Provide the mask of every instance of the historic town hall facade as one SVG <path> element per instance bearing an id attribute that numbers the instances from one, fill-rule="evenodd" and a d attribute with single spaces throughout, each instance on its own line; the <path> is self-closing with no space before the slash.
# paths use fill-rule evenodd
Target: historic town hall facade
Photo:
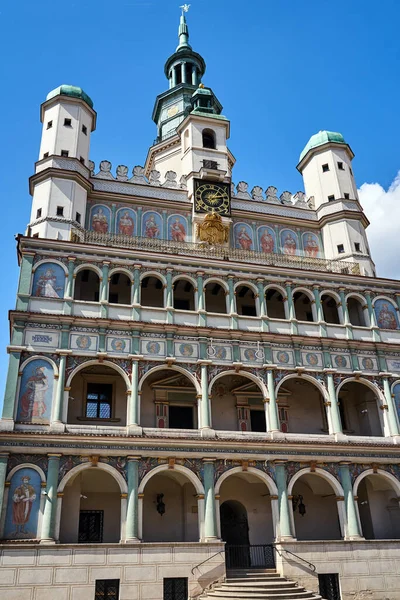
<path id="1" fill-rule="evenodd" d="M 20 277 L 15 308 L 10 313 L 9 365 L 0 435 L 0 593 L 7 600 L 173 599 L 204 597 L 247 598 L 240 586 L 229 592 L 225 569 L 270 568 L 316 594 L 294 587 L 282 597 L 400 599 L 400 466 L 400 282 L 377 278 L 366 235 L 368 220 L 359 203 L 352 167 L 353 151 L 340 133 L 322 131 L 312 136 L 302 152 L 297 168 L 304 178 L 305 194 L 233 182 L 235 159 L 227 145 L 231 127 L 213 90 L 202 84 L 205 60 L 191 48 L 184 11 L 179 25 L 179 45 L 164 65 L 169 88 L 156 98 L 153 114 L 158 133 L 142 167 L 113 166 L 106 159 L 96 166 L 90 159 L 89 148 L 97 117 L 91 98 L 80 88 L 64 84 L 50 93 L 41 107 L 42 134 L 39 159 L 30 181 L 33 208 L 26 233 L 16 238 Z"/>

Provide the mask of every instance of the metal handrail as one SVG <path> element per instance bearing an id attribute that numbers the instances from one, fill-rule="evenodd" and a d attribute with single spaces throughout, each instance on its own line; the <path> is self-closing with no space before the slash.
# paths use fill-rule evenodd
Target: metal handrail
<path id="1" fill-rule="evenodd" d="M 275 542 L 274 544 L 273 544 L 273 545 L 280 556 L 282 557 L 281 550 L 285 552 L 290 554 L 295 557 L 307 564 L 312 570 L 314 573 L 316 570 L 316 566 L 312 563 L 310 562 L 298 555 L 285 548 L 278 549 Z"/>
<path id="2" fill-rule="evenodd" d="M 209 557 L 205 560 L 194 567 L 191 570 L 192 575 L 194 575 L 194 570 L 198 568 L 210 560 L 218 555 L 223 553 L 223 551 L 220 551 Z"/>

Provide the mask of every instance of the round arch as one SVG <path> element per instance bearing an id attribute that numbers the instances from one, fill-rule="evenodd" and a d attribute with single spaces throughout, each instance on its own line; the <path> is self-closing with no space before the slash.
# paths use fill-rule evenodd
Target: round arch
<path id="1" fill-rule="evenodd" d="M 308 468 L 302 469 L 295 474 L 291 479 L 288 485 L 288 495 L 292 495 L 293 488 L 296 481 L 306 474 L 314 473 L 322 477 L 328 481 L 332 486 L 335 492 L 338 497 L 343 497 L 344 493 L 343 489 L 340 483 L 332 474 L 328 472 L 323 469 L 317 467 L 313 472 Z"/>
<path id="2" fill-rule="evenodd" d="M 196 282 L 191 276 L 186 274 L 181 274 L 183 275 L 176 275 L 172 280 L 172 284 L 174 284 L 178 281 L 183 280 L 190 282 L 193 286 L 195 288 L 197 287 L 197 283 Z"/>
<path id="3" fill-rule="evenodd" d="M 201 388 L 199 383 L 192 373 L 181 367 L 177 365 L 170 365 L 165 364 L 161 365 L 158 365 L 152 368 L 143 375 L 139 382 L 138 388 L 138 392 L 140 392 L 142 388 L 144 382 L 147 378 L 149 376 L 153 373 L 164 370 L 169 370 L 176 371 L 186 376 L 192 383 L 195 388 L 198 395 L 202 394 L 201 393 Z"/>
<path id="4" fill-rule="evenodd" d="M 51 359 L 45 356 L 39 355 L 35 355 L 26 359 L 22 364 L 19 370 L 20 373 L 23 374 L 22 373 L 28 364 L 34 360 L 43 360 L 48 363 L 52 366 L 54 375 L 58 376 L 59 372 L 58 368 L 55 362 Z"/>
<path id="5" fill-rule="evenodd" d="M 76 276 L 80 271 L 85 270 L 85 269 L 94 271 L 99 277 L 101 280 L 102 276 L 102 272 L 99 267 L 90 263 L 85 263 L 85 264 L 78 265 L 74 271 L 74 276 Z"/>
<path id="6" fill-rule="evenodd" d="M 286 290 L 279 285 L 278 284 L 270 283 L 272 284 L 268 284 L 264 289 L 264 295 L 269 289 L 273 289 L 279 292 L 282 296 L 284 299 L 286 296 Z"/>
<path id="7" fill-rule="evenodd" d="M 217 283 L 227 292 L 229 291 L 228 288 L 227 284 L 221 279 L 217 277 L 211 277 L 204 281 L 203 287 L 204 291 L 206 287 L 209 283 Z"/>
<path id="8" fill-rule="evenodd" d="M 39 474 L 42 483 L 46 483 L 46 477 L 44 472 L 41 468 L 34 464 L 30 463 L 26 463 L 15 466 L 13 469 L 11 469 L 6 478 L 6 482 L 10 482 L 14 474 L 16 473 L 20 470 L 24 468 L 29 468 L 34 470 Z"/>
<path id="9" fill-rule="evenodd" d="M 128 494 L 128 487 L 126 482 L 122 475 L 112 466 L 105 463 L 98 462 L 96 467 L 93 467 L 92 463 L 89 461 L 76 466 L 71 469 L 63 478 L 58 486 L 57 493 L 62 493 L 64 489 L 68 482 L 75 478 L 79 473 L 90 468 L 94 468 L 102 470 L 108 473 L 115 479 L 118 484 L 122 494 Z"/>
<path id="10" fill-rule="evenodd" d="M 255 295 L 258 295 L 258 291 L 255 285 L 251 282 L 244 280 L 240 280 L 242 281 L 237 282 L 234 287 L 234 291 L 236 291 L 238 287 L 243 286 L 247 287 L 252 290 Z"/>
<path id="11" fill-rule="evenodd" d="M 396 493 L 400 499 L 400 483 L 392 474 L 385 471 L 381 469 L 377 469 L 375 472 L 373 469 L 367 469 L 360 474 L 356 479 L 353 486 L 353 492 L 356 497 L 357 495 L 359 485 L 363 479 L 369 475 L 373 475 L 376 474 L 381 476 L 390 482 Z"/>
<path id="12" fill-rule="evenodd" d="M 114 363 L 106 360 L 100 362 L 96 359 L 86 361 L 74 369 L 69 376 L 66 382 L 65 387 L 70 387 L 72 380 L 77 373 L 85 368 L 89 366 L 97 365 L 106 366 L 111 368 L 118 372 L 124 380 L 127 388 L 127 392 L 131 392 L 131 383 L 128 376 L 122 368 Z"/>
<path id="13" fill-rule="evenodd" d="M 345 297 L 345 301 L 347 302 L 349 298 L 354 297 L 352 298 L 356 298 L 362 305 L 363 306 L 367 304 L 366 300 L 364 296 L 356 292 L 349 292 Z"/>
<path id="14" fill-rule="evenodd" d="M 247 472 L 252 474 L 265 483 L 271 495 L 278 495 L 277 487 L 275 483 L 271 477 L 262 471 L 253 467 L 248 467 Z M 223 482 L 228 478 L 233 475 L 244 472 L 241 466 L 230 469 L 226 471 L 220 476 L 215 485 L 215 493 L 217 496 L 220 492 L 220 488 Z"/>
<path id="15" fill-rule="evenodd" d="M 361 377 L 358 378 L 354 377 L 349 377 L 345 379 L 337 386 L 336 390 L 337 396 L 342 388 L 346 383 L 354 382 L 362 384 L 366 386 L 374 392 L 379 400 L 381 405 L 385 405 L 385 399 L 380 389 L 368 380 Z"/>
<path id="16" fill-rule="evenodd" d="M 310 301 L 315 301 L 315 299 L 314 295 L 312 291 L 306 288 L 302 287 L 297 287 L 292 290 L 292 296 L 293 298 L 294 294 L 299 292 L 304 294 L 309 297 Z"/>
<path id="17" fill-rule="evenodd" d="M 181 465 L 174 464 L 174 470 L 185 475 L 193 485 L 198 495 L 204 495 L 204 488 L 199 478 L 189 469 Z M 170 470 L 168 464 L 162 464 L 148 472 L 142 480 L 139 486 L 138 490 L 138 494 L 143 494 L 147 483 L 154 476 L 159 473 Z"/>
<path id="18" fill-rule="evenodd" d="M 322 299 L 322 296 L 327 296 L 325 295 L 332 297 L 336 302 L 338 305 L 341 302 L 340 297 L 338 293 L 332 290 L 328 289 L 325 289 L 320 291 L 320 296 Z"/>
<path id="19" fill-rule="evenodd" d="M 263 395 L 263 399 L 269 399 L 269 394 L 268 389 L 265 383 L 259 378 L 251 373 L 244 371 L 240 371 L 242 370 L 236 371 L 230 370 L 228 371 L 223 371 L 214 377 L 209 384 L 208 389 L 209 394 L 211 394 L 212 387 L 217 380 L 227 375 L 239 375 L 249 379 L 258 385 Z"/>
<path id="20" fill-rule="evenodd" d="M 296 373 L 290 374 L 282 378 L 282 380 L 277 384 L 275 392 L 278 396 L 278 391 L 283 384 L 290 379 L 298 378 L 303 379 L 307 381 L 316 386 L 326 401 L 329 401 L 329 397 L 328 392 L 324 386 L 315 378 L 305 373 L 300 375 Z"/>
<path id="21" fill-rule="evenodd" d="M 32 274 L 34 274 L 37 269 L 43 264 L 53 263 L 56 264 L 62 268 L 64 272 L 66 277 L 68 276 L 68 270 L 67 268 L 62 262 L 52 258 L 50 259 L 43 259 L 39 261 L 33 266 L 32 270 Z"/>
<path id="22" fill-rule="evenodd" d="M 383 300 L 391 304 L 396 311 L 397 312 L 399 312 L 398 306 L 397 306 L 396 302 L 388 297 L 383 295 L 378 295 L 380 296 L 376 296 L 373 300 L 373 307 L 375 307 L 375 305 L 376 301 L 381 300 Z"/>
<path id="23" fill-rule="evenodd" d="M 163 285 L 166 286 L 167 284 L 165 276 L 155 271 L 147 271 L 143 273 L 142 273 L 140 277 L 140 283 L 147 277 L 154 277 L 162 281 Z"/>
<path id="24" fill-rule="evenodd" d="M 133 273 L 129 271 L 130 270 L 123 267 L 116 267 L 110 271 L 108 276 L 111 278 L 114 274 L 121 273 L 125 274 L 130 280 L 132 284 L 133 281 Z"/>

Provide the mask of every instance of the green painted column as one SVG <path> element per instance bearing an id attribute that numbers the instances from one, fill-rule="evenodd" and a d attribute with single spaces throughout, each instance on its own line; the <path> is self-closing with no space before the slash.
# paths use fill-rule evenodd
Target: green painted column
<path id="1" fill-rule="evenodd" d="M 209 396 L 208 391 L 208 365 L 212 361 L 202 361 L 198 361 L 201 366 L 201 379 L 200 420 L 200 429 L 210 429 L 212 425 L 211 424 L 211 409 Z"/>
<path id="2" fill-rule="evenodd" d="M 344 324 L 346 328 L 346 334 L 348 339 L 353 339 L 353 333 L 351 324 L 349 319 L 349 315 L 345 295 L 345 289 L 343 288 L 339 288 L 340 302 L 342 309 Z"/>
<path id="3" fill-rule="evenodd" d="M 257 279 L 258 301 L 259 311 L 259 315 L 261 319 L 261 327 L 262 331 L 267 332 L 269 331 L 269 327 L 265 295 L 264 290 L 264 280 L 260 279 Z"/>
<path id="4" fill-rule="evenodd" d="M 6 477 L 8 460 L 9 454 L 7 453 L 0 453 L 0 515 L 2 512 L 3 504 L 4 500 L 5 482 Z"/>
<path id="5" fill-rule="evenodd" d="M 340 478 L 344 493 L 344 500 L 347 519 L 347 526 L 346 539 L 358 539 L 362 537 L 358 520 L 350 473 L 349 467 L 349 463 L 340 463 L 339 469 L 340 471 Z"/>
<path id="6" fill-rule="evenodd" d="M 75 257 L 68 257 L 68 274 L 67 278 L 66 289 L 64 298 L 67 299 L 72 299 L 73 295 L 73 294 L 74 272 L 76 259 Z"/>
<path id="7" fill-rule="evenodd" d="M 127 502 L 127 511 L 126 520 L 125 538 L 126 543 L 139 541 L 138 534 L 138 497 L 139 475 L 139 463 L 140 457 L 128 456 L 127 459 L 128 462 L 127 467 L 128 493 Z"/>
<path id="8" fill-rule="evenodd" d="M 290 522 L 289 503 L 287 488 L 285 461 L 275 461 L 275 470 L 276 482 L 278 490 L 279 523 L 280 538 L 292 538 L 291 526 Z"/>
<path id="9" fill-rule="evenodd" d="M 46 491 L 45 503 L 44 508 L 42 524 L 41 543 L 55 543 L 55 522 L 57 506 L 57 489 L 59 469 L 61 454 L 48 454 L 48 465 Z"/>
<path id="10" fill-rule="evenodd" d="M 100 285 L 100 292 L 101 314 L 101 318 L 108 318 L 108 302 L 109 280 L 109 268 L 110 262 L 106 261 L 103 261 L 102 274 Z"/>
<path id="11" fill-rule="evenodd" d="M 139 395 L 138 391 L 139 381 L 139 360 L 144 357 L 137 355 L 139 356 L 131 356 L 132 362 L 131 390 L 130 399 L 128 402 L 128 413 L 127 426 L 139 426 Z"/>
<path id="12" fill-rule="evenodd" d="M 17 399 L 17 393 L 19 369 L 21 353 L 18 351 L 9 351 L 9 363 L 6 384 L 3 408 L 2 416 L 3 420 L 10 421 L 9 426 L 13 429 L 15 406 Z"/>
<path id="13" fill-rule="evenodd" d="M 16 307 L 17 310 L 24 311 L 28 310 L 29 299 L 30 295 L 32 274 L 33 265 L 33 261 L 35 256 L 35 252 L 23 252 L 22 256 L 18 289 Z"/>
<path id="14" fill-rule="evenodd" d="M 166 299 L 167 319 L 167 323 L 174 323 L 173 302 L 173 288 L 172 279 L 173 269 L 168 268 L 166 275 Z"/>
<path id="15" fill-rule="evenodd" d="M 382 375 L 383 382 L 384 392 L 388 413 L 388 420 L 390 435 L 395 436 L 400 435 L 399 427 L 397 418 L 396 413 L 397 412 L 395 404 L 394 399 L 391 393 L 389 381 L 389 374 L 387 375 Z"/>
<path id="16" fill-rule="evenodd" d="M 197 69 L 196 65 L 192 65 L 192 85 L 198 86 L 197 85 Z"/>
<path id="17" fill-rule="evenodd" d="M 140 352 L 140 332 L 136 330 L 135 330 L 131 332 L 132 342 L 132 350 L 131 350 L 133 354 L 139 354 Z"/>
<path id="18" fill-rule="evenodd" d="M 295 314 L 291 282 L 285 282 L 286 296 L 287 300 L 288 312 L 288 317 L 291 322 L 291 332 L 294 336 L 298 334 L 298 328 L 297 319 Z"/>
<path id="19" fill-rule="evenodd" d="M 65 372 L 67 359 L 67 355 L 71 352 L 69 351 L 58 351 L 60 357 L 59 368 L 59 372 L 56 392 L 55 396 L 55 400 L 53 416 L 52 423 L 63 423 L 63 417 L 65 382 Z"/>
<path id="20" fill-rule="evenodd" d="M 236 308 L 235 296 L 234 285 L 234 281 L 233 276 L 228 276 L 228 312 L 230 314 L 235 314 L 237 313 Z"/>
<path id="21" fill-rule="evenodd" d="M 197 275 L 197 298 L 198 322 L 198 326 L 207 326 L 207 317 L 205 304 L 204 283 L 204 272 L 197 272 L 196 277 Z"/>
<path id="22" fill-rule="evenodd" d="M 133 304 L 132 312 L 132 316 L 133 320 L 140 321 L 141 317 L 141 306 L 140 304 L 141 300 L 140 296 L 141 284 L 140 280 L 141 266 L 140 264 L 135 264 L 134 267 L 133 290 L 132 293 L 132 306 Z"/>
<path id="23" fill-rule="evenodd" d="M 378 328 L 375 312 L 372 303 L 371 295 L 371 291 L 365 290 L 364 294 L 365 294 L 367 304 L 367 308 L 370 322 L 370 326 L 373 331 L 373 337 L 374 341 L 381 341 L 381 337 L 379 327 Z"/>
<path id="24" fill-rule="evenodd" d="M 204 502 L 205 516 L 204 533 L 205 541 L 218 539 L 215 500 L 214 479 L 214 459 L 203 459 L 204 467 L 204 483 L 205 497 Z"/>
<path id="25" fill-rule="evenodd" d="M 330 403 L 330 409 L 332 428 L 332 433 L 342 433 L 342 427 L 338 402 L 336 391 L 335 389 L 333 376 L 334 370 L 326 370 L 327 384 Z"/>
<path id="26" fill-rule="evenodd" d="M 99 352 L 106 352 L 106 337 L 107 329 L 100 327 L 99 330 Z"/>
<path id="27" fill-rule="evenodd" d="M 267 384 L 269 396 L 269 419 L 270 431 L 280 431 L 280 423 L 279 418 L 277 401 L 275 392 L 274 375 L 274 365 L 269 365 L 266 367 L 267 371 Z"/>

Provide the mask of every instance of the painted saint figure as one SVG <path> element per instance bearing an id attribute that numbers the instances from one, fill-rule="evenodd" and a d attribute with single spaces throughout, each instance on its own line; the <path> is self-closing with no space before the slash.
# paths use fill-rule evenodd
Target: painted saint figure
<path id="1" fill-rule="evenodd" d="M 39 421 L 44 419 L 47 408 L 45 400 L 46 393 L 49 387 L 48 380 L 45 371 L 45 367 L 41 366 L 36 368 L 34 374 L 27 379 L 25 391 L 20 399 L 20 408 L 21 406 L 20 417 L 20 421 L 29 421 L 35 419 Z"/>
<path id="2" fill-rule="evenodd" d="M 129 212 L 125 211 L 122 215 L 119 221 L 119 229 L 118 233 L 125 235 L 133 236 L 134 234 L 134 223 L 133 219 L 129 216 Z"/>
<path id="3" fill-rule="evenodd" d="M 260 244 L 262 252 L 266 253 L 270 253 L 274 252 L 274 239 L 272 235 L 267 231 L 269 230 L 265 230 L 260 239 Z"/>
<path id="4" fill-rule="evenodd" d="M 295 255 L 296 253 L 296 242 L 294 238 L 291 234 L 292 233 L 288 233 L 285 239 L 283 246 L 283 253 L 287 255 Z"/>
<path id="5" fill-rule="evenodd" d="M 180 222 L 179 218 L 176 218 L 174 222 L 171 224 L 170 229 L 170 234 L 171 240 L 179 242 L 185 242 L 186 240 L 186 231 L 183 223 L 181 222 Z"/>
<path id="6" fill-rule="evenodd" d="M 57 278 L 55 272 L 52 268 L 48 268 L 45 272 L 40 275 L 37 281 L 36 287 L 34 294 L 37 297 L 60 298 L 58 291 L 62 289 L 60 286 L 57 286 Z"/>
<path id="7" fill-rule="evenodd" d="M 154 215 L 150 215 L 146 221 L 145 224 L 145 237 L 152 238 L 156 238 L 159 236 L 160 232 L 159 228 L 156 223 Z"/>
<path id="8" fill-rule="evenodd" d="M 30 476 L 24 475 L 21 479 L 21 485 L 16 488 L 13 495 L 12 516 L 12 521 L 15 526 L 15 535 L 22 533 L 28 533 L 25 528 L 25 526 L 29 520 L 32 508 L 32 505 L 36 498 L 36 492 L 33 486 L 29 484 Z"/>
<path id="9" fill-rule="evenodd" d="M 108 229 L 108 223 L 106 215 L 104 213 L 103 208 L 99 207 L 97 213 L 93 214 L 92 221 L 92 227 L 93 231 L 101 233 L 107 233 Z"/>
<path id="10" fill-rule="evenodd" d="M 237 235 L 237 240 L 241 248 L 245 250 L 250 250 L 252 245 L 252 240 L 251 238 L 246 231 L 246 227 L 241 227 Z"/>
<path id="11" fill-rule="evenodd" d="M 382 308 L 378 311 L 377 315 L 378 327 L 385 329 L 397 329 L 397 322 L 395 314 L 390 310 L 388 303 L 383 303 Z"/>
<path id="12" fill-rule="evenodd" d="M 318 244 L 312 235 L 308 235 L 306 239 L 306 243 L 304 246 L 305 256 L 309 257 L 313 257 L 318 258 L 319 248 Z"/>

